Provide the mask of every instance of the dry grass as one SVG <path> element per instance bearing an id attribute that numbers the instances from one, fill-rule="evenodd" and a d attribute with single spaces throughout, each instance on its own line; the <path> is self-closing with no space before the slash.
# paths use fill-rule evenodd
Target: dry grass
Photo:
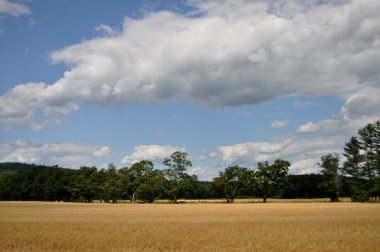
<path id="1" fill-rule="evenodd" d="M 380 251 L 380 204 L 338 203 L 288 203 L 252 204 L 152 204 L 90 204 L 68 203 L 18 202 L 0 202 L 0 251 L 179 251 Z"/>
<path id="2" fill-rule="evenodd" d="M 304 203 L 311 202 L 309 203 L 324 202 L 330 202 L 330 198 L 321 198 L 299 199 L 285 199 L 268 198 L 266 203 Z M 226 199 L 181 199 L 180 198 L 179 203 L 226 203 Z M 246 199 L 235 199 L 235 203 L 262 203 L 263 200 L 260 198 L 250 198 Z M 341 197 L 340 200 L 342 202 L 351 202 L 351 199 L 348 197 Z M 163 203 L 170 203 L 170 201 L 168 200 L 158 200 L 154 202 Z"/>

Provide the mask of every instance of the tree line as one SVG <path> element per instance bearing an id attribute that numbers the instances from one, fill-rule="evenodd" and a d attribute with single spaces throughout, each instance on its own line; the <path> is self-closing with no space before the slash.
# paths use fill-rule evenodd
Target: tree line
<path id="1" fill-rule="evenodd" d="M 328 191 L 321 187 L 325 180 L 325 176 L 321 174 L 287 175 L 288 162 L 279 160 L 270 165 L 266 162 L 259 164 L 259 168 L 255 171 L 247 168 L 236 166 L 228 167 L 210 182 L 206 181 L 198 181 L 197 177 L 188 175 L 185 171 L 185 167 L 191 165 L 188 160 L 176 160 L 176 158 L 187 155 L 183 153 L 174 153 L 171 159 L 166 160 L 169 169 L 163 170 L 154 169 L 151 161 L 142 161 L 134 164 L 130 167 L 118 169 L 111 163 L 106 170 L 83 166 L 78 170 L 49 166 L 14 163 L 0 163 L 0 200 L 29 200 L 52 201 L 91 202 L 116 202 L 122 200 L 145 202 L 152 202 L 157 199 L 171 199 L 174 203 L 179 199 L 196 199 L 225 198 L 227 202 L 233 202 L 235 198 L 241 198 L 262 197 L 265 202 L 268 197 L 285 198 L 315 198 L 328 197 Z M 339 189 L 347 196 L 351 193 L 346 185 Z M 343 178 L 343 185 L 347 184 Z"/>
<path id="2" fill-rule="evenodd" d="M 343 153 L 345 160 L 341 166 L 340 157 L 338 153 L 328 154 L 322 157 L 320 165 L 323 169 L 322 172 L 326 179 L 322 185 L 329 193 L 332 201 L 339 201 L 339 198 L 342 187 L 342 181 L 344 178 L 348 178 L 347 182 L 352 192 L 351 195 L 352 200 L 361 202 L 368 201 L 378 202 L 380 199 L 380 122 L 379 120 L 375 122 L 367 124 L 366 126 L 358 130 L 358 135 L 352 137 L 345 143 Z"/>
<path id="3" fill-rule="evenodd" d="M 288 175 L 290 163 L 285 160 L 278 159 L 272 163 L 266 162 L 258 163 L 257 168 L 253 169 L 237 166 L 228 167 L 210 182 L 204 181 L 199 181 L 196 175 L 189 175 L 186 171 L 192 164 L 187 153 L 179 151 L 175 152 L 162 162 L 165 169 L 155 169 L 152 162 L 144 160 L 136 163 L 131 166 L 118 169 L 111 163 L 106 170 L 83 166 L 78 170 L 63 168 L 56 166 L 31 165 L 15 163 L 0 163 L 0 200 L 32 200 L 55 201 L 90 202 L 96 201 L 105 202 L 116 202 L 122 200 L 145 202 L 150 203 L 157 199 L 169 199 L 175 203 L 180 199 L 224 198 L 228 202 L 234 202 L 235 198 L 255 197 L 262 198 L 265 203 L 268 197 L 287 198 L 313 198 L 330 197 L 331 201 L 339 201 L 340 196 L 349 196 L 355 201 L 378 201 L 380 193 L 380 121 L 369 124 L 358 131 L 358 137 L 352 137 L 345 145 L 343 155 L 346 159 L 341 166 L 340 155 L 336 153 L 324 155 L 319 164 L 322 174 Z"/>

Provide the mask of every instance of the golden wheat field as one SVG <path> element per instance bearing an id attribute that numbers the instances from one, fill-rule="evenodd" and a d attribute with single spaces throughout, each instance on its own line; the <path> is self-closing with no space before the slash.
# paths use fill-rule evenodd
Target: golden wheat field
<path id="1" fill-rule="evenodd" d="M 185 204 L 101 204 L 26 202 L 0 202 L 0 251 L 380 251 L 380 204 L 342 203 L 246 203 L 224 204 L 217 203 Z"/>

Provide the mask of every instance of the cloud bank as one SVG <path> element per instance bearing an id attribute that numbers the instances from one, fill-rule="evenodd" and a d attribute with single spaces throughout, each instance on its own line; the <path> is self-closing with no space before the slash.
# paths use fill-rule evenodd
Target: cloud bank
<path id="1" fill-rule="evenodd" d="M 100 146 L 84 144 L 66 143 L 59 143 L 51 144 L 26 141 L 19 141 L 4 143 L 0 143 L 0 162 L 12 162 L 33 163 L 51 165 L 58 165 L 66 167 L 77 168 L 83 165 L 96 165 L 97 159 L 113 155 L 113 154 L 109 146 Z"/>
<path id="2" fill-rule="evenodd" d="M 233 106 L 259 103 L 285 96 L 307 96 L 334 95 L 353 103 L 352 98 L 362 104 L 365 99 L 372 100 L 365 95 L 354 98 L 348 97 L 364 88 L 379 89 L 380 41 L 380 2 L 375 0 L 331 1 L 326 2 L 315 1 L 191 1 L 193 9 L 190 13 L 181 14 L 165 11 L 148 13 L 141 19 L 126 18 L 120 31 L 116 32 L 103 23 L 96 29 L 107 34 L 55 51 L 50 55 L 52 62 L 66 64 L 69 68 L 60 79 L 53 83 L 28 83 L 18 85 L 0 97 L 0 123 L 4 128 L 31 127 L 36 130 L 60 123 L 63 117 L 78 109 L 81 102 L 104 105 L 140 102 L 152 103 L 179 99 L 214 107 Z M 15 15 L 27 13 L 28 9 L 10 9 L 11 2 L 2 0 L 0 4 L 2 10 Z M 299 131 L 311 129 L 306 126 Z M 369 104 L 371 110 L 375 104 Z"/>

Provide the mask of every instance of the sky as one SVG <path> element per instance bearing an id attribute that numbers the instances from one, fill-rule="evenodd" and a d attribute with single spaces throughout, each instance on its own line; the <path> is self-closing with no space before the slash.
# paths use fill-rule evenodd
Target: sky
<path id="1" fill-rule="evenodd" d="M 366 124 L 380 119 L 380 0 L 311 0 L 277 1 L 167 0 L 126 1 L 120 0 L 0 0 L 0 162 L 21 162 L 77 168 L 94 165 L 101 169 L 111 163 L 119 167 L 128 167 L 141 160 L 152 160 L 157 168 L 162 169 L 162 160 L 177 150 L 187 152 L 193 165 L 188 171 L 203 180 L 210 180 L 227 167 L 235 165 L 256 168 L 258 162 L 273 161 L 280 158 L 291 162 L 290 174 L 318 173 L 320 157 L 333 152 L 341 153 L 345 142 Z"/>

